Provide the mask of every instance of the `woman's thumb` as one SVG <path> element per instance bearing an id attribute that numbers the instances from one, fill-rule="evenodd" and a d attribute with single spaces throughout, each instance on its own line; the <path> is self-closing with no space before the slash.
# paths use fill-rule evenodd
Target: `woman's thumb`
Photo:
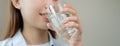
<path id="1" fill-rule="evenodd" d="M 54 30 L 51 24 L 49 23 L 47 23 L 47 27 L 51 30 Z"/>

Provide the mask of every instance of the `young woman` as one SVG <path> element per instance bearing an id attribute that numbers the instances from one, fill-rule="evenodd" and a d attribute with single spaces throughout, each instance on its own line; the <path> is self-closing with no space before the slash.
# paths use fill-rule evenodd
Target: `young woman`
<path id="1" fill-rule="evenodd" d="M 82 46 L 81 41 L 81 31 L 80 22 L 78 18 L 78 16 L 76 12 L 72 7 L 72 6 L 66 4 L 62 10 L 63 13 L 69 13 L 73 15 L 72 17 L 69 17 L 64 20 L 63 23 L 67 25 L 66 27 L 72 27 L 77 29 L 79 31 L 76 31 L 74 35 L 71 36 L 68 40 L 69 45 L 66 44 L 57 40 L 56 41 L 55 35 L 56 37 L 56 33 L 53 31 L 52 30 L 51 26 L 48 20 L 47 15 L 48 15 L 46 11 L 47 11 L 47 0 L 9 0 L 10 12 L 10 16 L 8 17 L 10 17 L 8 26 L 7 30 L 8 29 L 5 36 L 4 40 L 0 41 L 0 46 Z M 53 3 L 52 4 L 57 4 L 58 0 L 51 0 L 49 1 Z M 66 24 L 69 22 L 72 21 L 76 23 L 73 24 Z M 55 6 L 57 5 L 53 5 Z"/>

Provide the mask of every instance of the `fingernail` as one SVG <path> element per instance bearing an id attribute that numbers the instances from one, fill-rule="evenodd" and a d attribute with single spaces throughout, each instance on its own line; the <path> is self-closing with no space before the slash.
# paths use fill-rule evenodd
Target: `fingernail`
<path id="1" fill-rule="evenodd" d="M 65 27 L 68 27 L 68 24 L 65 24 Z"/>
<path id="2" fill-rule="evenodd" d="M 64 21 L 61 22 L 64 24 Z"/>
<path id="3" fill-rule="evenodd" d="M 65 24 L 65 20 L 63 20 L 62 23 Z"/>

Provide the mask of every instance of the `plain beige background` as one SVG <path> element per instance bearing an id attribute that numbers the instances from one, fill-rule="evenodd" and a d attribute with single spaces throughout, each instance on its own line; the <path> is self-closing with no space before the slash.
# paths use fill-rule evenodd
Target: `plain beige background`
<path id="1" fill-rule="evenodd" d="M 120 0 L 64 0 L 76 8 L 80 17 L 81 24 L 83 28 L 83 37 L 82 35 L 83 46 L 120 46 Z M 2 35 L 4 31 L 7 19 L 9 18 L 7 18 L 8 14 L 8 5 L 7 5 L 8 3 L 7 2 L 9 1 L 5 0 L 0 0 L 0 37 L 4 36 Z"/>

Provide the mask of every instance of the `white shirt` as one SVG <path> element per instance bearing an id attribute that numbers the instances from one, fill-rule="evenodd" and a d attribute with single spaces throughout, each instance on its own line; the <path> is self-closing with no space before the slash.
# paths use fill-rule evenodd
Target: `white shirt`
<path id="1" fill-rule="evenodd" d="M 49 43 L 51 42 L 48 42 L 44 44 L 34 45 L 26 45 L 29 46 L 49 46 L 50 44 Z"/>
<path id="2" fill-rule="evenodd" d="M 7 40 L 0 41 L 0 46 L 27 46 L 26 42 L 21 32 L 21 30 L 17 30 L 19 31 L 11 38 L 5 39 Z M 63 42 L 61 42 L 53 38 L 49 32 L 50 42 L 49 46 L 68 46 L 68 44 L 66 44 Z"/>

